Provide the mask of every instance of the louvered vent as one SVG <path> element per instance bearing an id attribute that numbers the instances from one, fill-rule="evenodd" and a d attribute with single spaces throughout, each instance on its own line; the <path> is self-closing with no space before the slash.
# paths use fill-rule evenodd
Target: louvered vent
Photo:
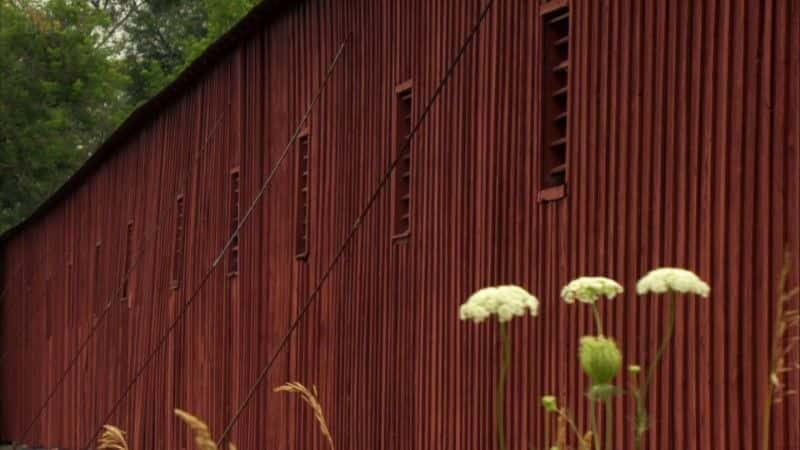
<path id="1" fill-rule="evenodd" d="M 237 230 L 239 226 L 240 216 L 240 173 L 238 168 L 231 170 L 230 179 L 230 234 L 233 235 Z M 239 237 L 237 233 L 233 238 L 228 255 L 228 275 L 233 276 L 238 275 L 239 269 Z"/>
<path id="2" fill-rule="evenodd" d="M 183 267 L 185 248 L 185 215 L 184 196 L 180 195 L 176 198 L 175 213 L 175 223 L 174 242 L 173 255 L 172 274 L 171 287 L 176 290 L 180 285 L 181 278 Z"/>
<path id="3" fill-rule="evenodd" d="M 393 230 L 393 237 L 397 239 L 409 236 L 410 232 L 411 218 L 411 150 L 409 144 L 409 137 L 412 127 L 412 87 L 410 82 L 406 82 L 397 88 L 396 111 L 396 143 L 395 158 L 400 158 L 393 175 L 395 180 L 394 185 Z"/>
<path id="4" fill-rule="evenodd" d="M 296 245 L 295 250 L 296 258 L 301 259 L 307 258 L 309 249 L 309 221 L 310 213 L 309 209 L 310 197 L 309 186 L 310 164 L 310 136 L 307 134 L 302 134 L 298 141 L 297 157 L 296 186 L 295 224 L 296 230 Z"/>
<path id="5" fill-rule="evenodd" d="M 541 189 L 548 189 L 566 185 L 567 170 L 569 103 L 569 81 L 570 63 L 569 52 L 570 30 L 570 13 L 567 1 L 551 1 L 543 5 L 541 11 L 542 29 L 541 102 L 541 137 Z"/>

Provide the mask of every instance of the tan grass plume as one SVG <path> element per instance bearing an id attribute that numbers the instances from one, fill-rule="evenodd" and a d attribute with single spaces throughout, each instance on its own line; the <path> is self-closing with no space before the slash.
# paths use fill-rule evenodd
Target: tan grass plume
<path id="1" fill-rule="evenodd" d="M 304 402 L 313 410 L 315 418 L 319 425 L 320 430 L 322 434 L 328 441 L 331 450 L 335 450 L 334 442 L 330 432 L 324 412 L 318 399 L 318 395 L 316 387 L 312 385 L 312 390 L 310 390 L 302 384 L 298 382 L 290 382 L 274 389 L 274 392 L 284 392 L 298 394 Z"/>
<path id="2" fill-rule="evenodd" d="M 125 437 L 125 433 L 120 429 L 112 425 L 103 425 L 103 431 L 98 440 L 98 450 L 129 450 Z"/>
<path id="3" fill-rule="evenodd" d="M 587 431 L 583 437 L 582 440 L 582 448 L 588 450 L 592 448 L 593 439 L 593 435 L 592 431 Z"/>
<path id="4" fill-rule="evenodd" d="M 800 298 L 800 286 L 788 287 L 792 260 L 791 253 L 787 250 L 784 256 L 784 263 L 779 278 L 777 300 L 775 306 L 774 327 L 771 339 L 768 359 L 769 373 L 761 414 L 762 426 L 762 439 L 761 446 L 763 450 L 770 449 L 772 409 L 775 404 L 792 395 L 798 395 L 798 389 L 787 389 L 788 372 L 800 371 L 800 361 L 787 362 L 787 358 L 791 358 L 793 352 L 800 342 L 800 304 L 791 308 L 790 303 Z"/>
<path id="5" fill-rule="evenodd" d="M 191 429 L 195 437 L 195 441 L 198 450 L 219 450 L 213 438 L 210 430 L 208 426 L 204 421 L 193 415 L 181 409 L 174 409 L 175 415 Z M 230 450 L 238 450 L 234 443 L 229 443 L 228 448 Z"/>

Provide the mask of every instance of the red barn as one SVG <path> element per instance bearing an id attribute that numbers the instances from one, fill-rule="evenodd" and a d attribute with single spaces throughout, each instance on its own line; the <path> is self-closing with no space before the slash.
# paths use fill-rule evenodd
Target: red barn
<path id="1" fill-rule="evenodd" d="M 481 22 L 485 0 L 312 0 L 300 2 L 266 1 L 206 52 L 178 80 L 133 114 L 74 176 L 29 219 L 3 236 L 0 437 L 34 445 L 72 449 L 85 448 L 105 421 L 128 431 L 132 450 L 189 449 L 195 445 L 171 412 L 178 406 L 208 420 L 216 437 L 232 423 L 231 440 L 243 449 L 326 449 L 306 406 L 272 388 L 290 379 L 317 385 L 338 449 L 493 449 L 493 392 L 499 357 L 496 327 L 459 322 L 458 307 L 477 287 L 502 283 L 521 284 L 542 299 L 541 316 L 512 322 L 513 353 L 506 415 L 510 449 L 544 448 L 556 425 L 538 405 L 541 394 L 557 394 L 586 427 L 585 379 L 575 357 L 579 337 L 592 331 L 590 309 L 562 303 L 559 288 L 578 275 L 607 275 L 624 283 L 627 293 L 600 308 L 611 333 L 624 348 L 626 363 L 649 361 L 665 328 L 667 302 L 635 296 L 635 280 L 657 266 L 689 267 L 711 283 L 712 296 L 679 301 L 677 334 L 651 394 L 653 427 L 646 449 L 758 449 L 778 275 L 787 245 L 796 263 L 800 254 L 800 3 L 794 0 L 553 0 L 495 0 Z M 771 433 L 775 449 L 800 449 L 800 404 L 795 395 L 776 405 Z M 631 401 L 618 397 L 616 449 L 630 448 Z M 786 375 L 788 386 L 798 389 L 798 372 Z M 344 42 L 326 85 L 327 70 Z M 300 119 L 318 94 L 306 122 Z"/>

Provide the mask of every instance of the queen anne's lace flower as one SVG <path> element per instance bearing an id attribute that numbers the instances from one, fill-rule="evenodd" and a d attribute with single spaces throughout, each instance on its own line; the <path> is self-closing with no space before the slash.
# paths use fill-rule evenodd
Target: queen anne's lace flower
<path id="1" fill-rule="evenodd" d="M 596 302 L 599 298 L 604 297 L 610 300 L 623 292 L 623 288 L 617 281 L 604 277 L 581 277 L 572 281 L 562 289 L 561 296 L 566 303 L 573 303 L 576 299 L 582 302 L 591 304 Z"/>
<path id="2" fill-rule="evenodd" d="M 695 273 L 684 269 L 676 268 L 659 268 L 650 272 L 640 279 L 637 284 L 637 293 L 641 295 L 649 293 L 660 294 L 668 292 L 687 293 L 696 294 L 703 297 L 708 297 L 710 290 L 709 285 L 698 277 Z"/>
<path id="3" fill-rule="evenodd" d="M 461 320 L 471 320 L 477 323 L 483 321 L 493 314 L 497 315 L 498 322 L 506 322 L 517 316 L 524 316 L 527 308 L 532 316 L 538 315 L 539 300 L 521 287 L 512 285 L 496 287 L 487 287 L 476 292 L 460 307 L 459 314 Z"/>

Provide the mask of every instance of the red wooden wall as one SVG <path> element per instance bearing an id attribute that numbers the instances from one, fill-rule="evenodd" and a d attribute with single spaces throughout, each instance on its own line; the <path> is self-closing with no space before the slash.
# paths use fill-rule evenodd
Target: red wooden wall
<path id="1" fill-rule="evenodd" d="M 325 448 L 307 409 L 271 388 L 290 379 L 318 386 L 339 449 L 492 449 L 492 395 L 498 356 L 495 328 L 458 322 L 457 307 L 476 287 L 509 282 L 526 286 L 543 301 L 541 317 L 513 322 L 513 360 L 507 418 L 512 449 L 544 448 L 545 422 L 538 398 L 545 393 L 557 393 L 583 419 L 586 384 L 575 362 L 578 337 L 591 331 L 589 310 L 560 302 L 559 287 L 578 274 L 604 274 L 624 282 L 629 294 L 603 306 L 602 312 L 630 362 L 646 362 L 664 329 L 666 303 L 633 296 L 635 280 L 650 268 L 669 264 L 693 269 L 712 284 L 711 298 L 680 301 L 677 336 L 652 396 L 654 428 L 647 449 L 756 448 L 773 298 L 784 245 L 789 245 L 796 264 L 800 253 L 799 118 L 800 4 L 793 0 L 572 0 L 568 196 L 552 203 L 538 203 L 538 5 L 534 1 L 498 0 L 412 145 L 412 237 L 398 243 L 391 241 L 391 193 L 384 192 L 232 435 L 241 449 Z M 124 271 L 126 228 L 134 221 L 132 248 L 143 257 L 133 272 L 128 302 L 117 301 L 25 440 L 31 444 L 77 449 L 93 434 L 230 236 L 229 171 L 240 166 L 242 207 L 249 205 L 321 82 L 326 67 L 345 35 L 354 32 L 328 88 L 311 116 L 310 249 L 307 261 L 295 260 L 293 166 L 284 166 L 242 233 L 238 277 L 221 266 L 110 421 L 129 432 L 132 449 L 185 449 L 194 445 L 170 412 L 178 406 L 206 418 L 217 433 L 226 425 L 333 256 L 394 154 L 395 86 L 413 78 L 416 118 L 478 15 L 482 3 L 475 0 L 311 0 L 266 23 L 156 117 L 66 199 L 6 242 L 2 339 L 0 436 L 18 440 L 119 285 Z M 800 449 L 800 405 L 796 397 L 777 406 L 773 434 L 776 449 Z M 181 286 L 171 290 L 176 195 L 185 194 L 187 251 Z M 624 449 L 632 404 L 620 399 L 616 448 Z M 797 388 L 797 372 L 788 381 Z"/>

